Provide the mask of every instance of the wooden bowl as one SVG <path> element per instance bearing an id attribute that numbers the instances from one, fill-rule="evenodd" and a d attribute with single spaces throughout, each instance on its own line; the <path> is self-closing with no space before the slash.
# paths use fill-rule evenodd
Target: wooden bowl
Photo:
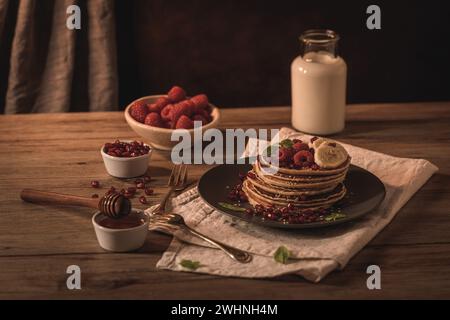
<path id="1" fill-rule="evenodd" d="M 171 136 L 175 129 L 160 128 L 147 125 L 139 122 L 132 118 L 129 112 L 130 107 L 135 103 L 141 101 L 148 103 L 152 103 L 161 97 L 166 97 L 166 95 L 153 95 L 149 96 L 146 96 L 135 100 L 128 105 L 125 110 L 124 113 L 126 121 L 133 131 L 143 138 L 144 142 L 149 144 L 156 149 L 165 150 L 171 150 L 179 141 L 171 141 Z M 220 111 L 215 105 L 209 104 L 212 108 L 212 121 L 209 123 L 201 127 L 202 131 L 212 128 L 216 128 L 220 121 Z M 191 135 L 191 141 L 193 141 L 194 128 L 187 131 L 189 131 Z"/>

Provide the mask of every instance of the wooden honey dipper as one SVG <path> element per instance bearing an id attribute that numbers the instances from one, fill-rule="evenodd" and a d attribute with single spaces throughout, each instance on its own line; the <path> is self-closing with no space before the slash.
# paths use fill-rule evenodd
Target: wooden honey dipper
<path id="1" fill-rule="evenodd" d="M 20 195 L 21 199 L 27 202 L 36 203 L 42 203 L 58 205 L 78 206 L 82 207 L 95 208 L 101 211 L 105 215 L 111 218 L 117 219 L 128 215 L 131 211 L 131 204 L 130 200 L 120 194 L 114 193 L 106 195 L 100 198 L 93 198 L 49 192 L 32 189 L 23 189 Z"/>

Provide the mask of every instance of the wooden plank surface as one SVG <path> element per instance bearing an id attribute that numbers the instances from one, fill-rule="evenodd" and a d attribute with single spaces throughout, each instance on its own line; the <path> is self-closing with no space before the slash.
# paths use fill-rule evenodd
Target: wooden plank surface
<path id="1" fill-rule="evenodd" d="M 91 210 L 71 208 L 42 206 L 23 203 L 18 196 L 21 188 L 30 187 L 83 195 L 100 194 L 111 185 L 121 187 L 131 183 L 109 177 L 105 172 L 99 152 L 102 143 L 119 138 L 137 138 L 127 125 L 121 113 L 91 113 L 12 115 L 0 115 L 0 298 L 210 298 L 214 299 L 235 298 L 291 298 L 295 299 L 316 298 L 450 298 L 450 132 L 450 103 L 415 103 L 409 104 L 353 105 L 348 107 L 348 120 L 346 130 L 335 138 L 348 143 L 401 157 L 427 158 L 441 169 L 405 206 L 390 225 L 353 259 L 343 271 L 334 272 L 319 284 L 312 284 L 296 276 L 288 276 L 267 280 L 249 280 L 156 270 L 154 266 L 170 241 L 168 236 L 150 233 L 145 246 L 138 253 L 110 254 L 98 247 L 90 220 Z M 277 128 L 289 125 L 290 109 L 286 107 L 228 109 L 223 111 L 221 128 Z M 152 203 L 157 201 L 166 189 L 165 185 L 171 165 L 169 152 L 156 151 L 153 156 L 149 170 L 155 192 L 151 199 Z M 71 264 L 80 264 L 83 274 L 83 289 L 75 292 L 67 290 L 65 284 L 65 268 Z M 366 288 L 366 266 L 377 263 L 382 269 L 382 291 L 371 291 Z M 194 165 L 189 168 L 191 178 L 196 181 L 209 166 Z M 94 179 L 101 181 L 103 189 L 99 190 L 92 189 L 89 182 Z"/>

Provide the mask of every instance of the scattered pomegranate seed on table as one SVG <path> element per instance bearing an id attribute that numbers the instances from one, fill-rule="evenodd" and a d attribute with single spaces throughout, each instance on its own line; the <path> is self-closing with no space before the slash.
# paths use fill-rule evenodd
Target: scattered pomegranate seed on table
<path id="1" fill-rule="evenodd" d="M 147 200 L 145 196 L 141 196 L 139 199 L 139 201 L 143 204 L 147 204 Z"/>
<path id="2" fill-rule="evenodd" d="M 145 191 L 146 195 L 152 195 L 154 191 L 152 190 L 154 189 L 146 188 Z"/>
<path id="3" fill-rule="evenodd" d="M 100 186 L 100 185 L 99 181 L 95 180 L 94 180 L 92 181 L 91 182 L 91 186 L 94 188 L 99 188 Z"/>
<path id="4" fill-rule="evenodd" d="M 145 184 L 142 182 L 140 182 L 136 184 L 137 189 L 144 189 L 145 188 Z"/>

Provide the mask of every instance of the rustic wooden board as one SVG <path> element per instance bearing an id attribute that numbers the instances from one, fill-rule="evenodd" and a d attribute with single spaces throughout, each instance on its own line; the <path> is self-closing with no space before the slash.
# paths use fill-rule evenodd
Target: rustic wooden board
<path id="1" fill-rule="evenodd" d="M 110 254 L 98 247 L 90 220 L 92 210 L 24 204 L 19 198 L 21 188 L 29 187 L 84 195 L 101 194 L 111 185 L 121 187 L 131 183 L 109 177 L 105 172 L 99 152 L 102 143 L 119 138 L 137 138 L 129 128 L 120 112 L 18 115 L 0 115 L 0 289 L 0 298 L 213 298 L 295 298 L 450 298 L 450 177 L 450 103 L 414 103 L 410 104 L 349 105 L 347 129 L 336 138 L 348 143 L 397 156 L 425 158 L 439 166 L 440 170 L 405 206 L 390 225 L 384 230 L 341 271 L 333 273 L 319 284 L 312 284 L 296 276 L 288 276 L 267 280 L 253 280 L 229 278 L 156 270 L 155 264 L 171 240 L 168 236 L 151 233 L 145 246 L 136 254 Z M 223 110 L 222 128 L 277 128 L 289 125 L 290 109 L 286 107 L 231 109 Z M 148 198 L 155 204 L 166 190 L 165 185 L 171 166 L 169 153 L 156 151 L 153 156 L 149 171 L 156 194 Z M 83 290 L 74 292 L 65 288 L 65 268 L 71 264 L 79 264 L 83 271 Z M 365 268 L 372 263 L 382 267 L 382 291 L 367 291 Z M 188 169 L 192 179 L 197 180 L 209 166 L 193 165 Z M 103 187 L 99 190 L 91 188 L 89 182 L 94 179 L 101 181 Z"/>

